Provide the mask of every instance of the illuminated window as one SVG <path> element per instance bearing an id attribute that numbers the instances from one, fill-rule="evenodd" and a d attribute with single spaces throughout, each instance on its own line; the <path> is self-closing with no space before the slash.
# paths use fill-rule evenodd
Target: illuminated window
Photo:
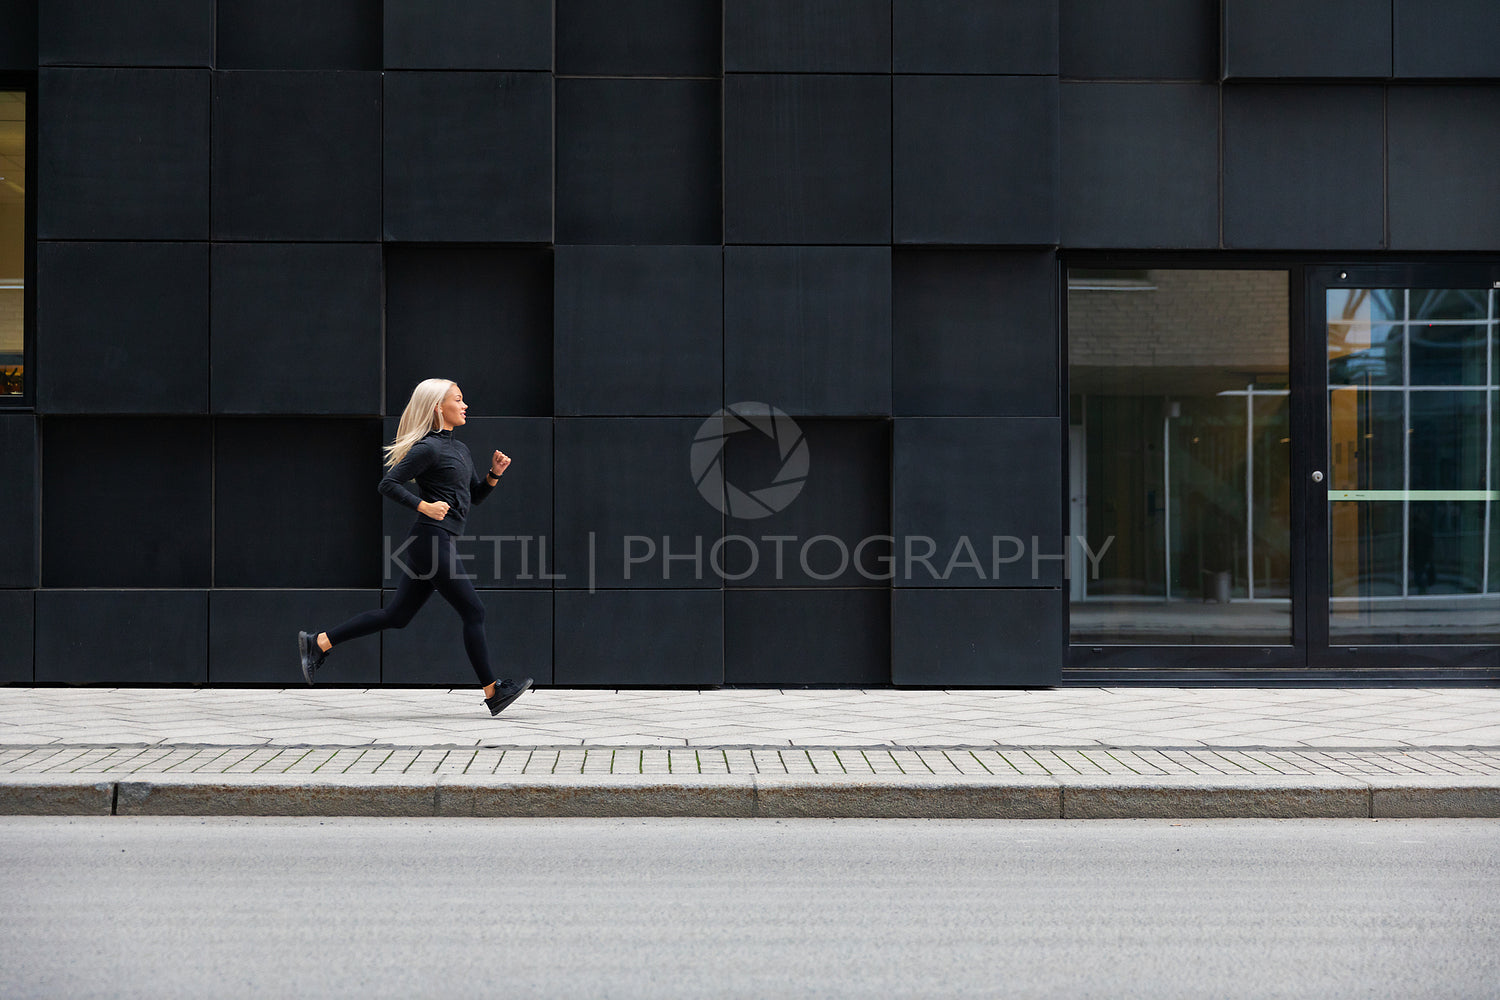
<path id="1" fill-rule="evenodd" d="M 21 91 L 0 91 L 0 396 L 20 396 L 23 390 L 24 362 L 24 323 L 26 128 L 26 94 Z"/>

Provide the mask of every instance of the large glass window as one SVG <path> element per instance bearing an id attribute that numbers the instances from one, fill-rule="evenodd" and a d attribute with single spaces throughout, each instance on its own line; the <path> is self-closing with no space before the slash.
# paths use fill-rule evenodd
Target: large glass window
<path id="1" fill-rule="evenodd" d="M 1495 289 L 1341 288 L 1326 292 L 1329 409 L 1330 639 L 1344 644 L 1490 642 L 1500 624 L 1500 585 L 1495 566 L 1500 471 L 1495 468 L 1500 315 Z"/>
<path id="2" fill-rule="evenodd" d="M 23 389 L 24 363 L 24 292 L 25 258 L 26 96 L 24 91 L 0 91 L 0 397 L 21 395 Z"/>
<path id="3" fill-rule="evenodd" d="M 1069 569 L 1072 643 L 1079 644 L 1285 644 L 1291 643 L 1291 580 L 1288 272 L 1262 270 L 1074 270 L 1068 278 L 1070 533 L 1075 537 Z"/>

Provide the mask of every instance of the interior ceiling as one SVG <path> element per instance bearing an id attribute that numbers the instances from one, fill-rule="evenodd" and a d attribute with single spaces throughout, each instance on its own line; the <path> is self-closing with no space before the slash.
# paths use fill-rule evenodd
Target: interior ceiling
<path id="1" fill-rule="evenodd" d="M 23 203 L 25 195 L 25 95 L 19 92 L 0 91 L 0 179 L 0 203 Z"/>

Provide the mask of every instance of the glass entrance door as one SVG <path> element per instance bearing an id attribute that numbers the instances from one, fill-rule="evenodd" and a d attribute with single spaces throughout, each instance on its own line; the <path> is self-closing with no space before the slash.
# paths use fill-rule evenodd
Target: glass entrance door
<path id="1" fill-rule="evenodd" d="M 1343 666 L 1493 666 L 1500 637 L 1500 406 L 1500 268 L 1371 268 L 1312 269 L 1309 273 L 1309 342 L 1326 344 L 1313 385 L 1322 385 L 1308 473 L 1309 664 Z"/>

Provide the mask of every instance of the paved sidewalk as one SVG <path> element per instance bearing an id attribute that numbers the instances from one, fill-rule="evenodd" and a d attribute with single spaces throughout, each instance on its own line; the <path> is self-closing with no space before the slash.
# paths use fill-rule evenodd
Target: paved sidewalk
<path id="1" fill-rule="evenodd" d="M 498 718 L 490 718 L 470 690 L 0 688 L 0 812 L 449 815 L 1360 816 L 1431 815 L 1500 816 L 1500 688 L 1195 689 L 1191 688 L 1067 688 L 1031 691 L 738 689 L 693 691 L 543 689 L 529 693 Z"/>

